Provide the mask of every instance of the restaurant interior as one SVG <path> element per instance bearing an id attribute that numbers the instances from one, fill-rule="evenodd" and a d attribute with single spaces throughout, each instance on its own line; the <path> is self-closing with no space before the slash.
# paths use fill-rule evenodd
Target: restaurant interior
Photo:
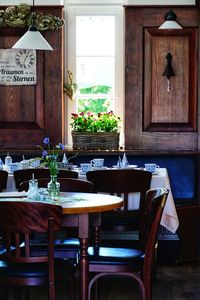
<path id="1" fill-rule="evenodd" d="M 200 170 L 199 153 L 200 149 L 199 106 L 200 0 L 83 0 L 0 0 L 0 258 L 0 300 L 99 300 L 138 300 L 199 299 L 200 287 L 199 247 L 200 225 L 200 199 L 199 192 Z"/>

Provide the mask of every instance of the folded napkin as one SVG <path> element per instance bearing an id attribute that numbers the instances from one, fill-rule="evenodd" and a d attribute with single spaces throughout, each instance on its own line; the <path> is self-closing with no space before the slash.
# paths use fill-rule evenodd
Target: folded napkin
<path id="1" fill-rule="evenodd" d="M 20 198 L 28 196 L 26 195 L 28 194 L 24 191 L 20 192 L 15 191 L 13 192 L 0 192 L 0 198 Z"/>

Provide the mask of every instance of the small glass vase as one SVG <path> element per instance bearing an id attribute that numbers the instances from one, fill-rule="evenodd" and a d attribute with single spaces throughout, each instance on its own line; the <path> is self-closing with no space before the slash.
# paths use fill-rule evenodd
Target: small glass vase
<path id="1" fill-rule="evenodd" d="M 57 175 L 51 175 L 51 181 L 48 183 L 47 188 L 49 196 L 51 200 L 55 200 L 55 201 L 59 200 L 60 194 L 60 184 L 57 180 Z"/>

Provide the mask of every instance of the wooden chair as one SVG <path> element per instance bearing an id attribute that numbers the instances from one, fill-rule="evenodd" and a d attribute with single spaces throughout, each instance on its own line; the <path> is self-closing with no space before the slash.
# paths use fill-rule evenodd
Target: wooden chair
<path id="1" fill-rule="evenodd" d="M 16 299 L 21 299 L 23 288 L 25 286 L 48 285 L 49 300 L 55 300 L 55 277 L 61 279 L 64 274 L 70 266 L 62 260 L 54 260 L 54 232 L 61 229 L 61 220 L 62 208 L 58 205 L 35 202 L 10 202 L 0 201 L 0 233 L 5 237 L 5 251 L 0 254 L 0 285 L 12 286 L 15 287 Z M 44 232 L 48 235 L 46 252 L 39 256 L 33 255 L 32 249 L 30 246 L 31 234 L 37 232 Z"/>
<path id="2" fill-rule="evenodd" d="M 36 169 L 31 169 L 17 170 L 13 172 L 15 183 L 17 190 L 21 189 L 20 188 L 20 183 L 26 181 L 30 180 L 32 178 L 32 174 L 34 174 L 34 178 L 36 179 L 41 178 L 49 178 L 49 182 L 50 180 L 50 174 L 49 169 L 39 168 L 34 168 Z M 68 170 L 59 170 L 58 177 L 59 178 L 78 178 L 78 173 L 74 171 Z"/>
<path id="3" fill-rule="evenodd" d="M 90 280 L 89 287 L 89 300 L 91 299 L 91 291 L 94 283 L 100 278 L 107 275 L 120 275 L 129 276 L 136 280 L 141 289 L 143 300 L 152 300 L 152 282 L 155 248 L 157 240 L 157 235 L 160 222 L 167 197 L 168 191 L 165 189 L 157 189 L 148 191 L 145 201 L 145 212 L 147 217 L 145 224 L 145 240 L 144 246 L 138 249 L 128 248 L 98 247 L 91 247 L 88 249 L 89 257 L 89 271 L 95 276 Z"/>
<path id="4" fill-rule="evenodd" d="M 118 245 L 120 240 L 122 246 L 128 242 L 127 234 L 136 230 L 142 232 L 143 221 L 144 217 L 143 213 L 146 193 L 150 188 L 152 173 L 147 171 L 142 170 L 130 169 L 123 169 L 121 170 L 104 170 L 90 171 L 86 173 L 87 179 L 93 183 L 95 192 L 101 192 L 110 194 L 120 196 L 124 198 L 124 205 L 123 210 L 113 212 L 106 212 L 102 214 L 101 240 L 105 245 L 114 244 Z M 131 193 L 135 193 L 140 192 L 139 209 L 137 210 L 129 210 L 128 205 L 128 200 Z M 96 237 L 98 234 L 99 228 L 96 228 Z"/>
<path id="5" fill-rule="evenodd" d="M 58 182 L 60 183 L 60 188 L 61 192 L 92 192 L 93 188 L 93 184 L 91 182 L 74 178 L 58 178 Z M 38 186 L 43 188 L 47 187 L 47 185 L 50 179 L 48 178 L 39 178 L 38 181 Z M 28 191 L 29 187 L 29 181 L 23 181 L 25 182 L 21 182 L 19 187 L 19 191 Z"/>
<path id="6" fill-rule="evenodd" d="M 7 186 L 8 172 L 4 170 L 0 170 L 0 191 L 1 193 L 4 188 L 5 190 Z"/>
<path id="7" fill-rule="evenodd" d="M 67 231 L 63 231 L 58 234 L 54 244 L 55 248 L 55 256 L 59 258 L 65 258 L 72 259 L 75 265 L 77 264 L 79 254 L 80 246 L 79 240 L 77 237 L 77 228 L 70 227 Z M 93 191 L 93 185 L 91 182 L 72 178 L 60 178 L 58 180 L 61 184 L 61 192 L 86 192 L 88 193 Z M 44 246 L 46 244 L 46 240 L 43 235 L 35 235 L 35 237 L 32 241 L 32 245 L 36 253 L 43 252 Z M 27 190 L 29 183 L 25 182 L 20 185 L 21 190 Z M 39 185 L 44 183 L 46 187 L 46 181 L 48 182 L 49 179 L 38 179 Z"/>

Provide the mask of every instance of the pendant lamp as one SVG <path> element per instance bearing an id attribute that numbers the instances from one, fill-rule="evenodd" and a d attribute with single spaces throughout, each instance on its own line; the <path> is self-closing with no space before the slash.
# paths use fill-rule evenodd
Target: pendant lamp
<path id="1" fill-rule="evenodd" d="M 183 29 L 183 27 L 176 22 L 176 14 L 171 10 L 169 11 L 165 14 L 165 22 L 157 29 Z"/>
<path id="2" fill-rule="evenodd" d="M 12 48 L 17 49 L 25 49 L 44 50 L 53 50 L 53 49 L 49 44 L 38 30 L 35 24 L 34 7 L 34 0 L 33 1 L 32 12 L 33 16 L 32 19 L 32 23 L 29 27 L 27 32 L 16 42 Z"/>

